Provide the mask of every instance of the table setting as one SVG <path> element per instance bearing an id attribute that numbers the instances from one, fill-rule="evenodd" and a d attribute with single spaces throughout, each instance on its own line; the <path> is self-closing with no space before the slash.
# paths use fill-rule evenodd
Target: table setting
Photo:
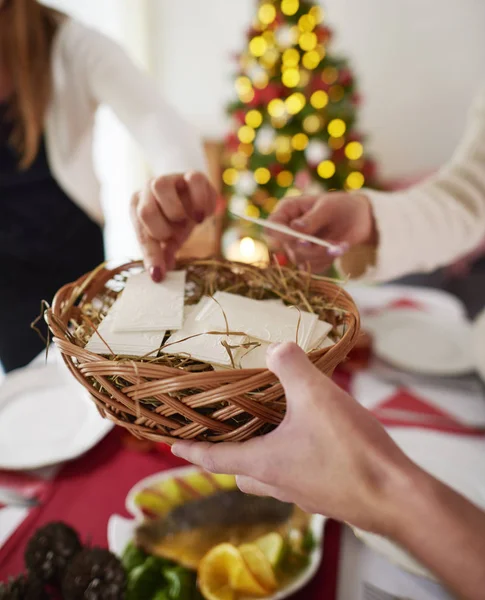
<path id="1" fill-rule="evenodd" d="M 485 397 L 475 345 L 481 323 L 469 324 L 460 302 L 442 292 L 399 286 L 346 285 L 344 295 L 331 295 L 338 288 L 315 279 L 315 290 L 298 302 L 274 291 L 282 280 L 286 294 L 293 289 L 288 274 L 281 280 L 281 266 L 270 272 L 271 287 L 248 278 L 248 287 L 233 293 L 232 265 L 207 263 L 202 267 L 185 263 L 158 289 L 156 302 L 166 307 L 163 314 L 149 315 L 154 302 L 138 263 L 98 270 L 61 291 L 47 318 L 55 339 L 48 355 L 2 380 L 0 392 L 0 582 L 25 571 L 25 549 L 38 530 L 56 521 L 74 528 L 84 548 L 102 547 L 122 561 L 146 518 L 166 518 L 189 502 L 217 501 L 218 494 L 236 494 L 234 481 L 217 482 L 169 453 L 174 439 L 244 440 L 275 428 L 282 418 L 281 390 L 265 369 L 265 350 L 272 341 L 297 341 L 316 364 L 377 417 L 404 452 L 425 469 L 485 509 L 485 412 Z M 223 537 L 191 566 L 205 584 L 202 597 L 211 600 L 227 597 L 252 597 L 343 600 L 347 598 L 402 597 L 447 599 L 446 592 L 420 564 L 390 542 L 320 517 L 310 517 L 299 533 L 269 524 L 250 539 L 230 542 Z M 313 545 L 291 581 L 280 581 L 276 548 L 292 549 L 292 535 L 299 539 L 309 534 Z M 262 387 L 271 401 L 263 411 L 237 401 L 245 394 Z M 155 560 L 170 560 L 163 568 L 172 569 L 179 555 L 152 555 L 145 546 L 136 566 L 140 572 Z M 236 401 L 220 405 L 220 384 L 230 389 Z M 242 557 L 244 565 L 256 564 L 235 582 L 233 574 Z M 338 299 L 332 304 L 314 304 L 317 294 Z M 214 572 L 228 580 L 214 589 Z M 162 343 L 155 360 L 146 357 Z M 422 586 L 429 596 L 411 595 Z M 309 288 L 296 278 L 295 289 Z M 162 592 L 172 599 L 172 587 Z M 216 287 L 204 288 L 209 278 Z M 133 303 L 144 306 L 135 314 Z M 243 271 L 243 277 L 253 277 L 252 271 Z M 306 310 L 308 301 L 317 315 Z M 416 340 L 423 340 L 418 354 Z"/>

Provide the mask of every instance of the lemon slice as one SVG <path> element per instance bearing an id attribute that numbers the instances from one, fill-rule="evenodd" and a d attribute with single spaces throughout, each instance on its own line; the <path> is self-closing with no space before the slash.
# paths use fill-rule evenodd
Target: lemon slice
<path id="1" fill-rule="evenodd" d="M 207 600 L 230 600 L 237 597 L 236 593 L 259 597 L 268 595 L 267 590 L 259 583 L 250 570 L 236 547 L 228 543 L 224 543 L 216 546 L 209 551 L 200 562 L 198 570 L 198 581 L 200 590 Z"/>
<path id="2" fill-rule="evenodd" d="M 254 543 L 263 553 L 270 563 L 273 568 L 275 568 L 280 564 L 284 554 L 285 544 L 283 537 L 278 533 L 272 532 L 257 539 Z"/>
<path id="3" fill-rule="evenodd" d="M 271 592 L 277 589 L 278 585 L 273 569 L 268 559 L 259 547 L 254 544 L 243 544 L 238 548 L 243 560 L 251 572 L 254 577 L 258 582 L 267 592 Z"/>

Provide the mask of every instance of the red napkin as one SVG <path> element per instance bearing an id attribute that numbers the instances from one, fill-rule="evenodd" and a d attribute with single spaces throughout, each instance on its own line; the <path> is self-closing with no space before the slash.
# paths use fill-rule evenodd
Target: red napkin
<path id="1" fill-rule="evenodd" d="M 434 406 L 407 389 L 401 388 L 387 400 L 372 409 L 373 413 L 383 425 L 390 426 L 418 427 L 443 432 L 479 436 L 485 435 L 484 429 L 471 427 L 458 421 L 450 414 Z"/>

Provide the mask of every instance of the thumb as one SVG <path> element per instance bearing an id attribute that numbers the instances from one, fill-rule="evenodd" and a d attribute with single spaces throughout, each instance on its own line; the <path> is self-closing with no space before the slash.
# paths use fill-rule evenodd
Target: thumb
<path id="1" fill-rule="evenodd" d="M 315 203 L 312 208 L 305 213 L 300 217 L 292 221 L 291 226 L 296 229 L 310 234 L 314 234 L 326 227 L 331 223 L 331 210 L 326 209 L 325 202 L 320 201 Z"/>
<path id="2" fill-rule="evenodd" d="M 303 350 L 295 344 L 289 342 L 271 346 L 268 351 L 266 360 L 268 369 L 276 375 L 282 384 L 287 398 L 289 408 L 302 397 L 311 393 L 321 384 L 322 375 L 318 369 L 313 365 Z"/>

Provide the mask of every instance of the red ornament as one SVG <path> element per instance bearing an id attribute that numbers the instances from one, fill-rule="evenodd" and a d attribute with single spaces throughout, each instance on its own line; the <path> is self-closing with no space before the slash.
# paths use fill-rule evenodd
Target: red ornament
<path id="1" fill-rule="evenodd" d="M 271 164 L 268 168 L 272 176 L 274 177 L 276 176 L 284 170 L 284 166 L 282 164 L 278 163 Z"/>
<path id="2" fill-rule="evenodd" d="M 274 257 L 278 264 L 283 267 L 288 265 L 289 264 L 289 260 L 286 254 L 282 253 L 276 253 L 275 252 Z"/>
<path id="3" fill-rule="evenodd" d="M 314 31 L 316 35 L 319 42 L 320 43 L 326 44 L 330 42 L 333 38 L 333 34 L 332 30 L 325 26 L 320 26 L 314 29 Z"/>
<path id="4" fill-rule="evenodd" d="M 312 93 L 316 91 L 320 91 L 322 90 L 328 93 L 330 86 L 329 84 L 325 83 L 319 75 L 315 75 L 310 81 L 309 86 L 308 85 L 311 94 Z"/>
<path id="5" fill-rule="evenodd" d="M 354 106 L 360 106 L 362 102 L 362 96 L 360 93 L 356 92 L 354 92 L 351 97 L 351 101 Z"/>
<path id="6" fill-rule="evenodd" d="M 246 114 L 244 110 L 238 110 L 233 113 L 233 117 L 237 124 L 243 125 L 245 122 L 245 118 Z"/>
<path id="7" fill-rule="evenodd" d="M 348 68 L 344 68 L 339 72 L 339 76 L 338 80 L 341 85 L 345 87 L 350 85 L 352 84 L 354 79 L 352 73 Z"/>
<path id="8" fill-rule="evenodd" d="M 367 181 L 375 179 L 377 171 L 377 166 L 374 160 L 370 159 L 367 159 L 364 164 L 364 165 L 362 169 L 362 173 Z"/>
<path id="9" fill-rule="evenodd" d="M 284 90 L 283 86 L 275 83 L 271 83 L 262 89 L 254 89 L 254 96 L 251 102 L 249 102 L 249 106 L 254 107 L 266 105 L 272 100 L 283 96 Z"/>
<path id="10" fill-rule="evenodd" d="M 239 140 L 236 134 L 234 133 L 229 133 L 225 138 L 224 142 L 225 146 L 225 147 L 228 151 L 232 152 L 236 151 L 239 145 Z"/>
<path id="11" fill-rule="evenodd" d="M 334 150 L 332 154 L 332 159 L 335 164 L 339 164 L 345 161 L 345 150 L 343 146 L 342 148 Z"/>

